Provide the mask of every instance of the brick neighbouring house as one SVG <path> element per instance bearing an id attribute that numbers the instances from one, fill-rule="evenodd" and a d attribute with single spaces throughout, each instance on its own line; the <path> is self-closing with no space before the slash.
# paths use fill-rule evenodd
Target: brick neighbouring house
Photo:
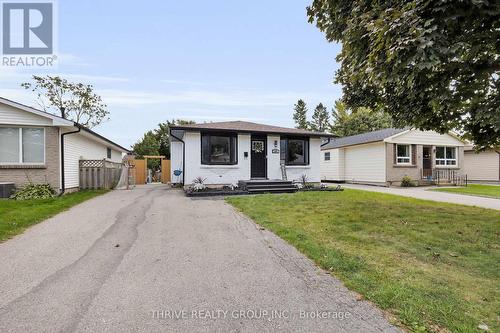
<path id="1" fill-rule="evenodd" d="M 55 190 L 60 192 L 76 190 L 79 188 L 79 159 L 107 159 L 113 162 L 121 162 L 123 153 L 128 153 L 127 149 L 92 131 L 74 122 L 10 100 L 0 97 L 0 182 L 13 182 L 18 189 L 30 181 L 34 183 L 49 183 Z"/>

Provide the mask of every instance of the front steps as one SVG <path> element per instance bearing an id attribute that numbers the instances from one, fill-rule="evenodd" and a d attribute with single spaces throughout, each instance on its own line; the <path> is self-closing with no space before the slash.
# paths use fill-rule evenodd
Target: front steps
<path id="1" fill-rule="evenodd" d="M 238 184 L 240 188 L 247 191 L 251 194 L 264 193 L 289 193 L 296 192 L 298 188 L 293 185 L 292 181 L 276 180 L 250 180 L 246 181 L 240 180 Z"/>

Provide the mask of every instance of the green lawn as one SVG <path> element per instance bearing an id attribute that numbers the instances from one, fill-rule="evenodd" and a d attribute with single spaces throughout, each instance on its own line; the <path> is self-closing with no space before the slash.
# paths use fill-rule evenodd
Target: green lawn
<path id="1" fill-rule="evenodd" d="M 230 197 L 226 200 L 261 225 L 272 231 L 293 245 L 300 251 L 343 281 L 345 285 L 394 315 L 399 323 L 414 331 L 438 331 L 443 328 L 453 332 L 478 332 L 477 326 L 481 323 L 487 324 L 491 331 L 500 331 L 499 319 L 500 313 L 500 211 L 421 200 L 379 193 L 347 189 L 342 192 L 301 192 L 293 194 Z"/>
<path id="2" fill-rule="evenodd" d="M 86 200 L 107 192 L 106 190 L 87 190 L 77 192 L 54 198 L 41 200 L 30 200 L 20 201 L 0 199 L 0 242 L 23 232 L 27 227 L 40 222 L 54 215 Z"/>
<path id="3" fill-rule="evenodd" d="M 439 191 L 448 192 L 467 195 L 471 195 L 491 197 L 500 199 L 500 186 L 474 184 L 470 184 L 466 187 L 462 187 L 444 188 L 432 189 L 435 191 Z"/>

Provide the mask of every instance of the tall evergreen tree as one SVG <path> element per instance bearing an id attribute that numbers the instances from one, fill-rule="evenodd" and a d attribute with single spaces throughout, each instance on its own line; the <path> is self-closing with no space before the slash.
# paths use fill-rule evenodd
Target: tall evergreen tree
<path id="1" fill-rule="evenodd" d="M 294 109 L 293 118 L 295 122 L 295 127 L 299 129 L 308 129 L 307 114 L 307 107 L 305 102 L 301 99 L 299 99 L 297 103 L 294 105 Z"/>
<path id="2" fill-rule="evenodd" d="M 329 117 L 327 109 L 322 103 L 319 103 L 316 107 L 313 114 L 312 119 L 309 126 L 311 130 L 322 132 L 328 129 L 329 125 Z"/>

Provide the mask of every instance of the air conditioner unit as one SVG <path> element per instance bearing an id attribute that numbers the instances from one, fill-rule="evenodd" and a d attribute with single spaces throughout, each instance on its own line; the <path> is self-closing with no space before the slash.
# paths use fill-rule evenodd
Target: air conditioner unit
<path id="1" fill-rule="evenodd" d="M 15 184 L 11 182 L 0 182 L 0 198 L 8 198 L 14 193 L 15 189 Z"/>

